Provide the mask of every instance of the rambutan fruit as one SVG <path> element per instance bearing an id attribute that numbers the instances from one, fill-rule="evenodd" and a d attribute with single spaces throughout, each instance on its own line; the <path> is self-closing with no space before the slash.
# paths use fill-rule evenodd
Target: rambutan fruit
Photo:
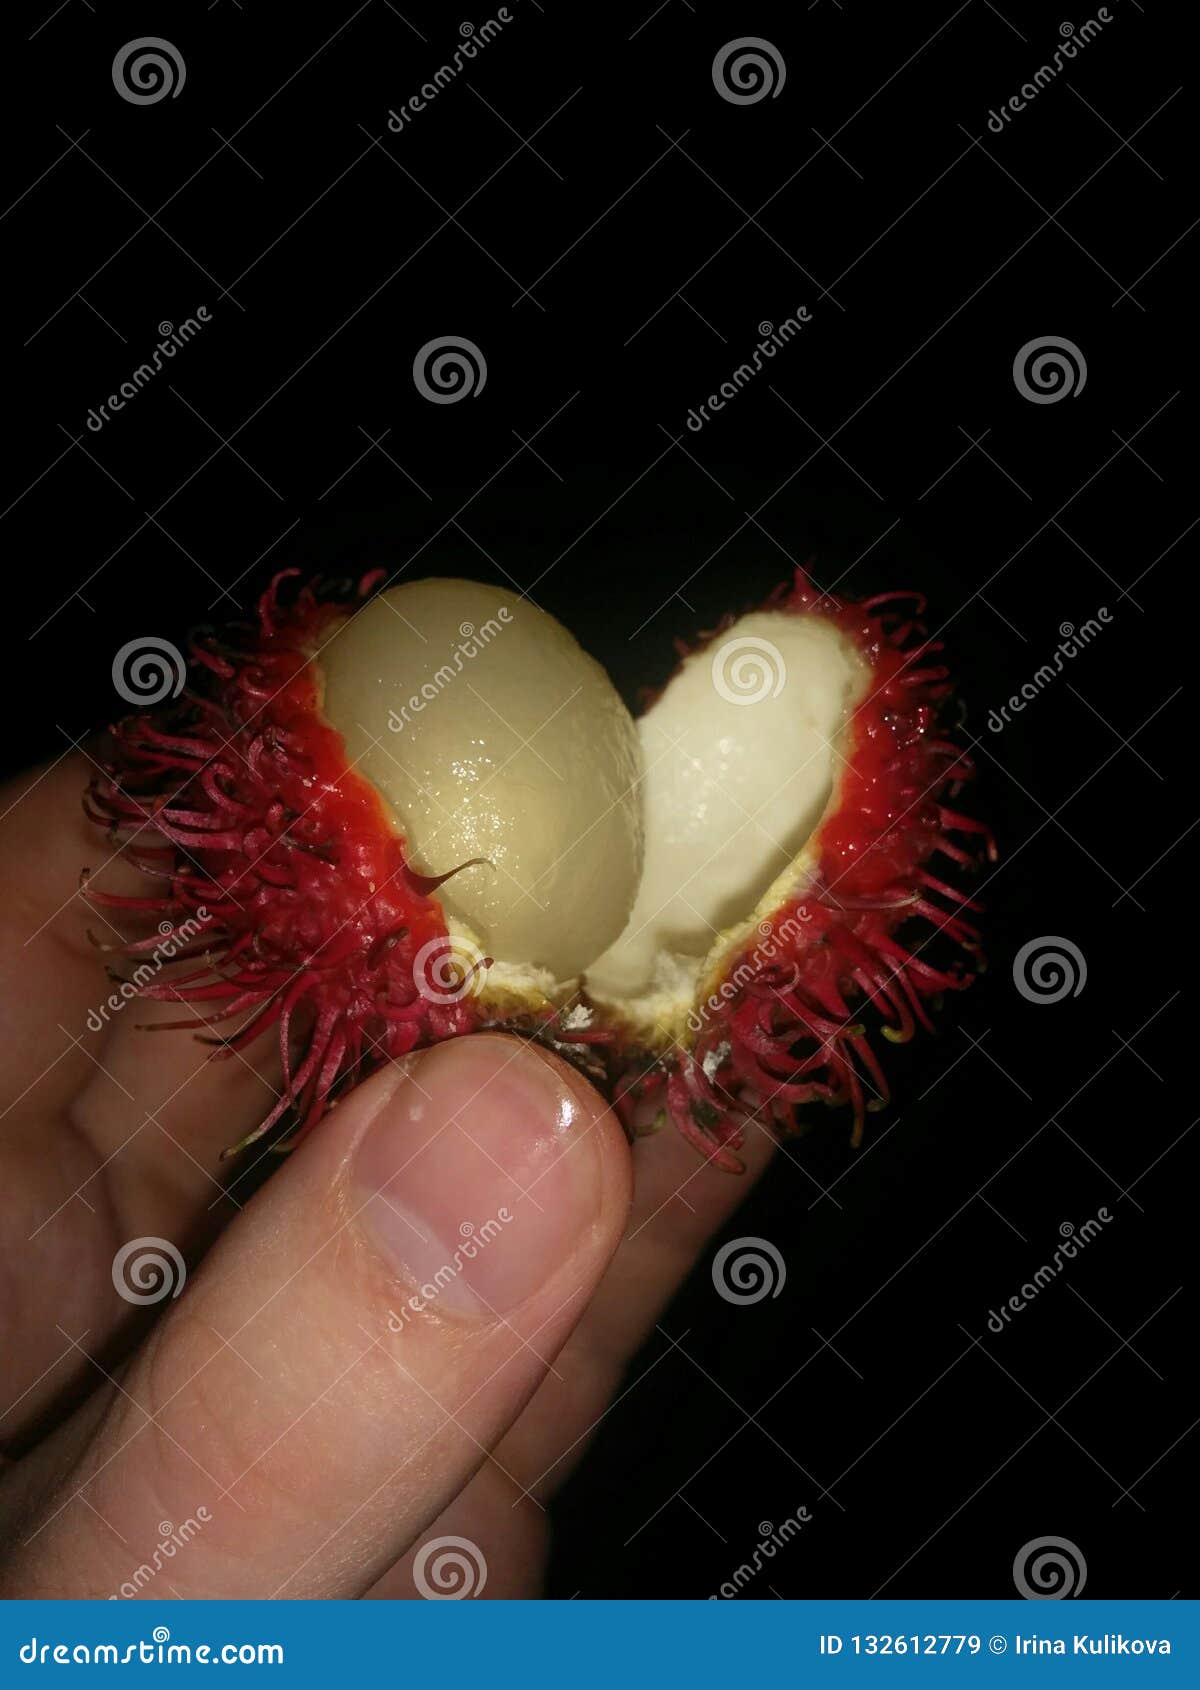
<path id="1" fill-rule="evenodd" d="M 929 1025 L 927 1004 L 972 978 L 961 962 L 930 955 L 929 940 L 975 952 L 974 904 L 931 870 L 936 854 L 965 869 L 992 846 L 984 828 L 950 807 L 971 766 L 937 724 L 950 683 L 912 595 L 884 594 L 855 605 L 816 591 L 801 571 L 763 607 L 704 636 L 635 724 L 603 670 L 555 620 L 516 594 L 461 580 L 424 580 L 378 592 L 381 572 L 341 591 L 296 583 L 285 570 L 261 598 L 256 626 L 194 640 L 189 688 L 169 706 L 116 723 L 105 773 L 90 784 L 86 807 L 162 889 L 141 899 L 88 893 L 100 903 L 192 933 L 188 972 L 144 983 L 141 995 L 188 1006 L 177 1027 L 203 1027 L 227 1056 L 274 1028 L 283 1064 L 283 1096 L 244 1144 L 273 1129 L 281 1146 L 310 1130 L 345 1087 L 390 1058 L 488 1026 L 548 1041 L 607 1090 L 631 1134 L 672 1121 L 705 1158 L 728 1170 L 751 1123 L 793 1131 L 806 1104 L 849 1103 L 856 1137 L 888 1089 L 860 1013 L 868 1005 L 893 1042 Z"/>

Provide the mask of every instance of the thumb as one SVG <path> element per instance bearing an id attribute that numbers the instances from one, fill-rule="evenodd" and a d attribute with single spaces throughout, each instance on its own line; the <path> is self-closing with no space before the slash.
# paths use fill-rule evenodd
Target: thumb
<path id="1" fill-rule="evenodd" d="M 451 1042 L 380 1074 L 354 1093 L 295 1153 L 226 1232 L 125 1373 L 91 1441 L 45 1499 L 4 1582 L 16 1594 L 72 1596 L 123 1594 L 244 1597 L 346 1597 L 363 1592 L 460 1490 L 522 1409 L 582 1313 L 623 1231 L 630 1199 L 630 1163 L 623 1135 L 598 1094 L 556 1058 L 510 1037 L 483 1035 Z M 71 1426 L 59 1434 L 63 1453 L 37 1466 L 62 1474 Z"/>

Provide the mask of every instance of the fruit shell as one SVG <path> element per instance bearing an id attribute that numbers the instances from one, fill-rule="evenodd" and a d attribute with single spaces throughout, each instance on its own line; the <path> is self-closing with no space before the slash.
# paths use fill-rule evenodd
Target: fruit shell
<path id="1" fill-rule="evenodd" d="M 608 1082 L 628 1130 L 637 1132 L 668 1117 L 699 1152 L 730 1172 L 741 1169 L 736 1152 L 753 1122 L 784 1132 L 796 1129 L 798 1109 L 816 1102 L 851 1105 L 854 1143 L 861 1142 L 865 1113 L 887 1103 L 887 1081 L 854 1006 L 866 1002 L 880 1015 L 887 1040 L 906 1043 L 918 1027 L 932 1027 L 925 1005 L 947 991 L 963 989 L 973 977 L 958 962 L 938 968 L 923 953 L 938 936 L 978 959 L 978 932 L 965 915 L 979 906 L 929 870 L 930 859 L 940 853 L 962 869 L 976 864 L 963 839 L 995 857 L 988 829 L 949 806 L 973 771 L 969 758 L 937 729 L 938 712 L 951 690 L 940 647 L 919 621 L 925 607 L 920 594 L 888 593 L 854 604 L 816 590 L 800 569 L 793 582 L 768 600 L 769 608 L 828 618 L 857 648 L 871 668 L 869 691 L 853 712 L 841 772 L 820 825 L 790 869 L 776 880 L 744 922 L 717 940 L 704 963 L 695 1002 L 683 1025 L 644 1026 L 604 1005 L 585 1032 L 604 1049 Z M 683 659 L 708 648 L 735 624 L 730 616 L 695 648 L 679 647 Z"/>
<path id="2" fill-rule="evenodd" d="M 355 587 L 308 584 L 285 604 L 282 591 L 293 570 L 278 574 L 259 602 L 257 627 L 243 630 L 244 644 L 201 637 L 192 642 L 192 683 L 168 710 L 128 717 L 112 727 L 112 749 L 103 774 L 92 781 L 84 806 L 131 862 L 161 884 L 158 896 L 116 897 L 84 888 L 91 900 L 109 909 L 170 924 L 198 922 L 203 936 L 186 953 L 198 968 L 141 986 L 141 997 L 187 1005 L 187 1018 L 155 1026 L 215 1034 L 231 1020 L 239 1023 L 232 1037 L 218 1037 L 216 1055 L 231 1056 L 274 1027 L 285 1077 L 281 1097 L 244 1145 L 285 1121 L 288 1143 L 317 1124 L 333 1095 L 383 1061 L 477 1028 L 485 1021 L 474 991 L 483 957 L 464 981 L 436 892 L 442 878 L 416 873 L 375 789 L 347 766 L 340 736 L 319 716 L 319 678 L 311 657 L 381 577 L 368 574 Z"/>
<path id="3" fill-rule="evenodd" d="M 816 834 L 751 915 L 712 949 L 687 1026 L 647 1035 L 624 1014 L 570 992 L 562 1003 L 510 980 L 457 924 L 448 925 L 436 891 L 449 876 L 418 873 L 374 788 L 347 765 L 340 736 L 321 718 L 319 670 L 311 659 L 382 578 L 284 588 L 298 571 L 280 573 L 260 599 L 257 624 L 233 638 L 197 637 L 192 646 L 192 684 L 166 711 L 132 716 L 113 726 L 111 756 L 86 796 L 87 813 L 161 889 L 155 896 L 120 898 L 83 888 L 96 904 L 202 935 L 183 954 L 194 970 L 141 985 L 140 996 L 187 1006 L 186 1018 L 162 1025 L 214 1035 L 214 1057 L 230 1056 L 274 1028 L 285 1080 L 278 1104 L 242 1145 L 278 1128 L 282 1147 L 313 1128 L 336 1095 L 388 1059 L 489 1025 L 536 1036 L 563 1052 L 608 1090 L 631 1134 L 667 1115 L 704 1156 L 730 1171 L 741 1168 L 735 1152 L 751 1122 L 792 1131 L 798 1108 L 815 1101 L 851 1104 L 857 1142 L 865 1113 L 888 1095 L 879 1063 L 850 1005 L 865 998 L 883 1018 L 885 1036 L 902 1042 L 928 1023 L 926 1001 L 970 981 L 960 967 L 935 968 L 921 953 L 937 933 L 971 951 L 977 937 L 962 911 L 975 907 L 925 867 L 938 851 L 962 867 L 974 861 L 955 834 L 992 846 L 983 827 L 945 806 L 971 772 L 967 758 L 937 730 L 937 712 L 950 687 L 912 595 L 885 594 L 855 605 L 815 591 L 803 571 L 768 602 L 771 609 L 830 618 L 860 651 L 872 670 L 870 691 L 855 712 L 845 769 Z M 903 947 L 896 932 L 909 921 L 926 924 L 926 941 Z M 126 947 L 133 958 L 157 941 L 149 938 Z M 705 644 L 734 625 L 729 616 Z"/>

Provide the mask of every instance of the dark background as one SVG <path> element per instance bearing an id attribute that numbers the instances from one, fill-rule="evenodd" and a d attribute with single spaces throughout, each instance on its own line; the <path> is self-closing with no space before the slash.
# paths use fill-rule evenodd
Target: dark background
<path id="1" fill-rule="evenodd" d="M 1012 1595 L 1014 1555 L 1046 1534 L 1070 1538 L 1087 1563 L 1087 1596 L 1174 1596 L 1187 1577 L 1170 1542 L 1186 1506 L 1194 1335 L 1189 973 L 1191 774 L 1195 373 L 1190 345 L 1196 191 L 1188 91 L 1157 5 L 1110 0 L 1111 21 L 999 136 L 986 121 L 1095 9 L 1021 3 L 738 5 L 511 0 L 512 23 L 398 136 L 385 124 L 487 11 L 387 0 L 282 8 L 235 0 L 165 6 L 42 2 L 9 9 L 4 95 L 7 462 L 2 522 L 11 685 L 7 765 L 53 756 L 113 713 L 112 655 L 135 635 L 184 641 L 189 625 L 243 612 L 274 567 L 466 573 L 516 586 L 570 625 L 634 700 L 672 666 L 672 642 L 757 599 L 808 558 L 819 583 L 856 595 L 895 586 L 924 589 L 957 676 L 981 775 L 970 803 L 996 827 L 1002 861 L 984 877 L 990 971 L 944 1013 L 939 1036 L 887 1054 L 896 1100 L 853 1153 L 842 1116 L 820 1116 L 741 1212 L 729 1235 L 770 1239 L 787 1261 L 780 1295 L 742 1308 L 717 1297 L 706 1262 L 663 1321 L 558 1507 L 553 1594 L 707 1596 L 751 1556 L 762 1529 L 807 1507 L 812 1521 L 746 1588 L 747 1596 Z M 435 406 L 414 388 L 413 355 L 442 334 L 470 338 L 486 357 L 487 385 L 475 397 Z M 123 43 L 166 34 L 187 64 L 180 96 L 140 107 L 117 96 L 110 67 Z M 779 96 L 740 106 L 717 95 L 713 55 L 739 36 L 768 37 L 787 66 Z M 1087 383 L 1059 403 L 1032 404 L 1013 382 L 1017 349 L 1047 334 L 1069 338 L 1086 360 Z M 1016 990 L 1013 958 L 1029 940 L 1055 935 L 1079 948 L 1088 974 L 1078 996 L 1035 1003 Z M 685 419 L 776 324 L 804 304 L 813 319 L 770 366 L 698 434 Z M 200 304 L 212 319 L 161 375 L 98 433 L 86 418 Z M 1103 1205 L 1112 1218 L 1099 1237 L 999 1336 L 987 1317 Z M 987 719 L 1102 605 L 1112 623 L 1001 733 Z"/>

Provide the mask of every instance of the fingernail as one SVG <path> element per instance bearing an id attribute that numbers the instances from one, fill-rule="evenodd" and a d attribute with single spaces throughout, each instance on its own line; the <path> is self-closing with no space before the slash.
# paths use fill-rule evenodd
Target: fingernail
<path id="1" fill-rule="evenodd" d="M 477 1317 L 504 1315 L 532 1296 L 575 1253 L 599 1218 L 602 1196 L 600 1147 L 592 1128 L 605 1107 L 586 1082 L 527 1043 L 503 1036 L 478 1035 L 449 1042 L 422 1054 L 375 1117 L 357 1151 L 354 1174 L 361 1225 L 411 1292 L 392 1309 L 388 1322 L 399 1330 L 428 1311 Z"/>

